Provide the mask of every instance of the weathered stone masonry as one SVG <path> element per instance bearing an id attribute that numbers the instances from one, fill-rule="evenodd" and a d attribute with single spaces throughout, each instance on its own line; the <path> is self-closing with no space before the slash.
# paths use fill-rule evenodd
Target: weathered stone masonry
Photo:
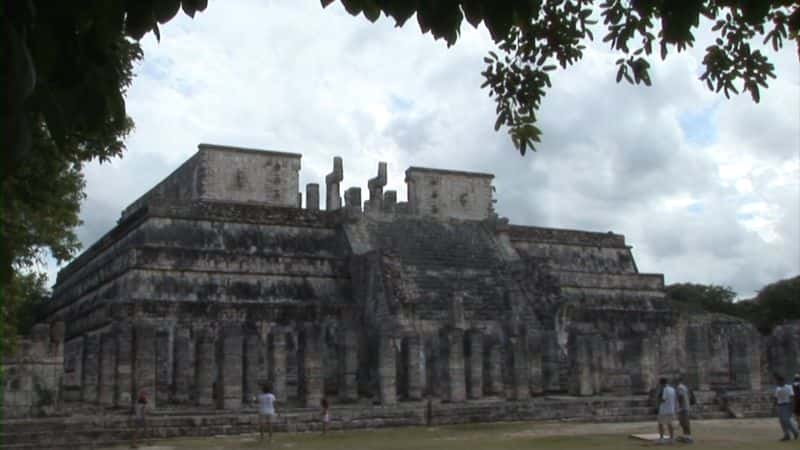
<path id="1" fill-rule="evenodd" d="M 326 177 L 325 210 L 320 209 L 319 184 L 306 186 L 306 209 L 298 206 L 300 155 L 202 144 L 197 154 L 122 212 L 118 225 L 59 273 L 47 321 L 64 321 L 64 400 L 127 408 L 140 390 L 148 391 L 154 408 L 188 405 L 236 410 L 250 404 L 261 383 L 270 382 L 279 401 L 315 408 L 324 395 L 345 403 L 365 399 L 385 404 L 431 397 L 458 403 L 490 397 L 515 400 L 557 391 L 580 395 L 645 393 L 652 388 L 658 375 L 673 375 L 684 369 L 695 387 L 757 389 L 761 382 L 760 348 L 753 328 L 730 318 L 713 316 L 686 317 L 673 310 L 664 298 L 662 275 L 638 273 L 630 248 L 622 235 L 510 225 L 493 213 L 492 175 L 411 167 L 406 173 L 409 201 L 398 203 L 395 191 L 382 191 L 388 180 L 384 163 L 369 184 L 369 200 L 362 206 L 360 188 L 347 188 L 343 205 L 339 186 L 343 178 L 343 160 L 335 158 L 332 172 Z"/>

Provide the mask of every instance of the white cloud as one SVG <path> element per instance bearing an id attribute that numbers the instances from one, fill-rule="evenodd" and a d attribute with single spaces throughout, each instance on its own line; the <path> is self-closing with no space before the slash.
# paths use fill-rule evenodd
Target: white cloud
<path id="1" fill-rule="evenodd" d="M 359 185 L 366 199 L 366 180 L 375 175 L 378 161 L 389 162 L 389 186 L 404 199 L 403 171 L 411 165 L 494 172 L 499 213 L 521 224 L 621 232 L 633 246 L 640 271 L 664 273 L 668 283 L 688 281 L 729 285 L 746 297 L 768 282 L 800 273 L 800 159 L 800 83 L 793 44 L 774 59 L 779 75 L 755 106 L 746 95 L 728 101 L 707 91 L 697 79 L 703 54 L 698 49 L 655 62 L 652 88 L 615 84 L 614 56 L 601 42 L 590 46 L 583 61 L 566 72 L 557 72 L 539 115 L 544 135 L 538 152 L 520 158 L 504 132 L 494 133 L 494 103 L 480 87 L 483 55 L 493 47 L 486 31 L 464 26 L 460 40 L 453 48 L 420 33 L 414 19 L 398 30 L 386 17 L 374 24 L 348 15 L 338 2 L 325 10 L 313 2 L 213 1 L 195 20 L 180 16 L 163 27 L 160 44 L 151 35 L 144 39 L 145 58 L 128 96 L 128 109 L 137 126 L 122 160 L 87 167 L 87 194 L 79 236 L 87 246 L 114 224 L 121 210 L 194 153 L 200 141 L 304 153 L 300 183 L 323 182 L 335 154 L 344 157 L 345 187 Z"/>

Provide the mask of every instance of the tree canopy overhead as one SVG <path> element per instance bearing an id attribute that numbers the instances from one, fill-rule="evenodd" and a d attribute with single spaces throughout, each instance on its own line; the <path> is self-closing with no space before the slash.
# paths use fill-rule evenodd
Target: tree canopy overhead
<path id="1" fill-rule="evenodd" d="M 506 127 L 516 148 L 523 154 L 540 142 L 541 130 L 536 127 L 536 113 L 551 82 L 549 73 L 559 67 L 565 69 L 580 60 L 588 42 L 594 39 L 593 30 L 601 29 L 602 39 L 618 54 L 616 80 L 637 84 L 651 85 L 650 70 L 653 52 L 663 60 L 672 52 L 678 52 L 695 45 L 695 35 L 703 19 L 713 23 L 714 41 L 705 43 L 704 71 L 700 78 L 710 90 L 729 95 L 748 92 L 756 103 L 760 100 L 760 88 L 766 88 L 768 79 L 775 78 L 774 66 L 758 47 L 766 43 L 776 51 L 782 49 L 786 40 L 791 39 L 800 44 L 800 3 L 791 0 L 577 0 L 339 0 L 351 15 L 363 14 L 370 21 L 376 21 L 382 12 L 403 26 L 414 14 L 423 33 L 431 32 L 436 39 L 443 39 L 450 45 L 456 43 L 463 20 L 475 27 L 484 24 L 497 44 L 499 52 L 490 51 L 485 60 L 484 85 L 497 103 L 495 129 Z M 323 7 L 335 0 L 322 0 Z"/>

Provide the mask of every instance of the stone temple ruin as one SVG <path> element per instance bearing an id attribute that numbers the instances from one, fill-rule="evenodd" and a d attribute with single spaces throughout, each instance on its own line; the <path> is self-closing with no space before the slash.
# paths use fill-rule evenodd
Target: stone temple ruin
<path id="1" fill-rule="evenodd" d="M 270 382 L 279 401 L 300 408 L 317 406 L 324 395 L 336 404 L 399 405 L 428 398 L 444 404 L 521 401 L 552 394 L 579 396 L 626 396 L 649 393 L 659 377 L 680 374 L 697 390 L 759 392 L 772 367 L 797 370 L 800 357 L 797 330 L 763 339 L 750 324 L 726 316 L 686 313 L 675 309 L 665 298 L 663 275 L 640 273 L 623 235 L 514 225 L 495 215 L 491 174 L 412 167 L 405 172 L 408 200 L 399 202 L 395 191 L 386 191 L 387 166 L 381 163 L 364 202 L 360 188 L 339 189 L 344 175 L 342 158 L 334 158 L 332 171 L 327 177 L 323 210 L 318 183 L 305 186 L 305 208 L 299 190 L 301 155 L 201 144 L 198 153 L 123 211 L 116 226 L 59 273 L 45 323 L 63 323 L 63 374 L 58 395 L 61 404 L 129 408 L 136 393 L 146 389 L 156 410 L 187 407 L 235 411 L 250 407 L 261 383 Z M 483 418 L 503 421 L 502 412 Z"/>

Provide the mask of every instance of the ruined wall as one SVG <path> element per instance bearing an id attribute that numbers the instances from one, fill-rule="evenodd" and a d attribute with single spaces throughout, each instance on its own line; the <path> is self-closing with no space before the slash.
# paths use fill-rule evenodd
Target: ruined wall
<path id="1" fill-rule="evenodd" d="M 61 384 L 63 373 L 63 323 L 39 324 L 34 327 L 30 336 L 22 339 L 15 355 L 3 357 L 1 366 L 3 383 L 3 417 L 7 419 L 33 416 L 52 415 L 57 413 L 61 400 Z"/>
<path id="2" fill-rule="evenodd" d="M 411 214 L 427 216 L 443 219 L 452 218 L 466 220 L 483 220 L 489 218 L 492 212 L 492 189 L 491 182 L 494 175 L 476 173 L 440 170 L 415 167 L 411 167 L 406 172 L 406 179 L 408 194 L 408 209 Z"/>
<path id="3" fill-rule="evenodd" d="M 772 378 L 775 374 L 779 374 L 790 380 L 796 373 L 800 373 L 800 321 L 791 321 L 777 326 L 769 337 L 765 339 L 766 343 L 767 359 L 769 367 L 769 379 L 764 381 L 773 382 Z"/>

